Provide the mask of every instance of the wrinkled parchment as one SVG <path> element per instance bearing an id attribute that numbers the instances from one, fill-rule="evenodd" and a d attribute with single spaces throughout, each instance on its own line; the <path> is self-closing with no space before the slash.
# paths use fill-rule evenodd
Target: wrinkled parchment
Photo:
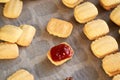
<path id="1" fill-rule="evenodd" d="M 72 76 L 76 80 L 112 80 L 105 73 L 102 68 L 101 63 L 101 59 L 96 58 L 91 51 L 90 48 L 91 41 L 88 40 L 82 31 L 84 24 L 80 24 L 75 21 L 73 14 L 73 9 L 70 9 L 66 7 L 62 4 L 61 0 L 24 0 L 24 5 L 22 13 L 19 18 L 15 19 L 10 19 L 3 17 L 2 11 L 3 9 L 3 4 L 0 4 L 0 26 L 2 26 L 6 24 L 12 24 L 18 26 L 22 24 L 29 24 L 34 26 L 37 30 L 36 34 L 30 46 L 28 47 L 19 47 L 20 51 L 20 55 L 17 59 L 11 60 L 0 60 L 0 80 L 6 80 L 6 78 L 12 74 L 17 70 L 22 68 L 27 70 L 35 76 L 35 80 L 63 80 L 67 77 Z M 68 42 L 73 48 L 75 53 L 73 58 L 69 61 L 62 65 L 57 67 L 52 64 L 51 63 L 47 58 L 46 55 L 48 50 L 53 46 L 62 42 Z M 63 20 L 70 21 L 74 26 L 71 36 L 65 39 L 60 38 L 50 35 L 46 30 L 46 26 L 48 22 L 52 17 L 58 18 Z M 116 38 L 119 43 L 119 41 L 120 37 L 118 33 L 118 31 L 119 27 L 110 21 L 109 16 L 109 15 L 111 11 L 107 11 L 102 8 L 99 4 L 98 0 L 87 0 L 91 2 L 92 2 L 96 5 L 99 10 L 99 14 L 96 19 L 98 18 L 103 19 L 107 22 L 110 28 L 110 32 L 109 35 L 111 35 Z"/>

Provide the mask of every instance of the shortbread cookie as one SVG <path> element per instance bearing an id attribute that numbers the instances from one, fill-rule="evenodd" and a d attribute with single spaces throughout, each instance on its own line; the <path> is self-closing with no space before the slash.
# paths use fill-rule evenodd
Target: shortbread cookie
<path id="1" fill-rule="evenodd" d="M 63 4 L 70 8 L 73 8 L 79 4 L 80 3 L 84 1 L 82 0 L 62 0 Z"/>
<path id="2" fill-rule="evenodd" d="M 4 43 L 0 43 L 0 59 L 13 59 L 18 57 L 19 56 L 19 52 L 18 47 L 16 44 Z"/>
<path id="3" fill-rule="evenodd" d="M 95 56 L 99 58 L 103 58 L 105 56 L 114 52 L 118 50 L 118 44 L 116 40 L 111 36 L 106 36 L 102 37 L 92 42 L 91 47 L 91 49 Z"/>
<path id="4" fill-rule="evenodd" d="M 104 20 L 98 19 L 96 20 L 92 20 L 94 21 L 89 22 L 86 24 L 85 25 L 83 29 L 84 34 L 88 37 L 89 40 L 93 40 L 98 38 L 102 36 L 107 34 L 109 32 L 109 28 L 107 24 Z"/>
<path id="5" fill-rule="evenodd" d="M 102 65 L 104 70 L 109 76 L 113 76 L 119 73 L 120 73 L 120 52 L 117 52 L 117 53 L 106 56 L 102 61 Z"/>
<path id="6" fill-rule="evenodd" d="M 21 69 L 17 71 L 9 77 L 8 76 L 7 80 L 34 80 L 34 76 L 30 73 L 27 71 L 23 69 Z"/>
<path id="7" fill-rule="evenodd" d="M 104 9 L 109 10 L 112 8 L 116 7 L 119 3 L 120 5 L 120 0 L 100 0 L 101 7 L 102 5 Z"/>
<path id="8" fill-rule="evenodd" d="M 74 14 L 75 19 L 80 23 L 85 23 L 89 21 L 94 19 L 98 14 L 98 11 L 96 7 L 93 3 L 89 2 L 85 2 L 75 7 Z"/>
<path id="9" fill-rule="evenodd" d="M 52 18 L 49 22 L 47 26 L 47 32 L 48 30 L 49 34 L 53 34 L 52 35 L 64 38 L 68 38 L 66 37 L 70 36 L 71 33 L 73 28 L 73 25 L 69 22 L 62 20 L 54 18 Z"/>
<path id="10" fill-rule="evenodd" d="M 22 35 L 20 37 L 17 42 L 18 45 L 23 46 L 29 46 L 32 41 L 35 34 L 36 30 L 33 26 L 29 25 L 23 25 L 19 27 L 23 30 L 23 31 Z"/>
<path id="11" fill-rule="evenodd" d="M 120 35 L 120 28 L 118 32 Z"/>
<path id="12" fill-rule="evenodd" d="M 0 28 L 0 40 L 7 41 L 8 42 L 15 43 L 21 35 L 23 31 L 18 27 L 11 25 L 6 25 Z"/>
<path id="13" fill-rule="evenodd" d="M 5 3 L 11 0 L 0 0 L 0 3 Z"/>
<path id="14" fill-rule="evenodd" d="M 119 26 L 120 26 L 120 5 L 118 6 L 112 11 L 110 15 L 110 19 L 116 24 Z"/>
<path id="15" fill-rule="evenodd" d="M 112 80 L 120 80 L 120 74 L 119 74 L 115 76 L 114 76 Z"/>
<path id="16" fill-rule="evenodd" d="M 74 53 L 74 52 L 70 45 L 64 42 L 65 43 L 62 43 L 53 47 L 48 51 L 47 56 L 50 61 L 55 65 L 58 66 L 62 64 L 71 59 Z"/>
<path id="17" fill-rule="evenodd" d="M 19 17 L 22 11 L 23 3 L 21 0 L 11 0 L 5 4 L 3 11 L 3 15 L 8 18 L 15 18 Z"/>

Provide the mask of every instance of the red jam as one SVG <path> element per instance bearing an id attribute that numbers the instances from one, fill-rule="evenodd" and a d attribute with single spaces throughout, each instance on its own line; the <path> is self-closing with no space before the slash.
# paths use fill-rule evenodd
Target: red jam
<path id="1" fill-rule="evenodd" d="M 71 47 L 65 44 L 60 44 L 54 47 L 50 50 L 52 60 L 55 61 L 59 61 L 63 60 L 67 58 L 69 58 L 73 55 L 73 51 L 72 51 Z"/>

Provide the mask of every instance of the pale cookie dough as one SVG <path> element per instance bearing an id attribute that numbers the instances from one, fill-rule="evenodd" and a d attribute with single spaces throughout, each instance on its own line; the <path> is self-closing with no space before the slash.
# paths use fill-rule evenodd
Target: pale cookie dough
<path id="1" fill-rule="evenodd" d="M 7 80 L 34 80 L 34 76 L 30 73 L 27 71 L 23 69 L 21 69 L 17 71 L 9 77 L 8 76 Z"/>
<path id="2" fill-rule="evenodd" d="M 110 19 L 116 24 L 119 26 L 120 26 L 120 5 L 119 5 L 111 12 L 110 17 Z"/>
<path id="3" fill-rule="evenodd" d="M 102 61 L 102 65 L 104 70 L 106 73 L 107 74 L 110 76 L 113 76 L 120 73 L 120 52 L 117 52 L 117 53 L 106 56 Z"/>
<path id="4" fill-rule="evenodd" d="M 111 10 L 110 9 L 115 7 L 120 4 L 120 0 L 100 0 L 100 3 L 103 8 L 107 10 Z"/>
<path id="5" fill-rule="evenodd" d="M 19 50 L 17 45 L 16 44 L 4 43 L 0 43 L 0 59 L 13 59 L 18 57 L 19 55 Z"/>
<path id="6" fill-rule="evenodd" d="M 50 32 L 48 33 L 53 35 L 56 36 L 63 38 L 68 38 L 66 37 L 70 36 L 71 33 L 73 28 L 73 25 L 69 22 L 62 20 L 54 18 L 52 18 L 49 22 L 47 26 L 47 31 Z"/>
<path id="7" fill-rule="evenodd" d="M 20 0 L 11 0 L 5 4 L 3 11 L 3 15 L 8 18 L 15 18 L 19 17 L 22 11 L 23 6 L 23 2 Z"/>
<path id="8" fill-rule="evenodd" d="M 75 7 L 74 12 L 74 16 L 76 20 L 80 23 L 85 23 L 92 20 L 98 15 L 98 11 L 96 7 L 93 3 L 89 2 L 85 2 Z"/>
<path id="9" fill-rule="evenodd" d="M 86 35 L 89 40 L 94 40 L 102 36 L 107 34 L 108 32 L 109 34 L 109 28 L 107 24 L 104 20 L 100 19 L 96 19 L 98 20 L 94 20 L 90 22 L 89 22 L 86 24 L 85 25 L 83 29 L 84 34 Z"/>
<path id="10" fill-rule="evenodd" d="M 71 8 L 73 8 L 82 2 L 84 1 L 82 0 L 62 0 L 63 4 L 68 7 Z"/>
<path id="11" fill-rule="evenodd" d="M 12 43 L 18 42 L 17 41 L 21 35 L 23 31 L 24 30 L 22 30 L 18 27 L 11 25 L 6 25 L 0 28 L 0 40 L 6 41 Z"/>
<path id="12" fill-rule="evenodd" d="M 21 46 L 29 46 L 32 41 L 34 36 L 36 32 L 36 30 L 33 26 L 29 25 L 21 25 L 20 27 L 23 31 L 22 35 L 20 37 L 17 41 L 17 44 Z"/>
<path id="13" fill-rule="evenodd" d="M 118 50 L 118 44 L 116 40 L 114 40 L 116 39 L 111 36 L 107 36 L 109 35 L 102 37 L 92 42 L 91 47 L 91 49 L 94 55 L 99 58 L 102 58 L 109 54 L 110 54 Z"/>

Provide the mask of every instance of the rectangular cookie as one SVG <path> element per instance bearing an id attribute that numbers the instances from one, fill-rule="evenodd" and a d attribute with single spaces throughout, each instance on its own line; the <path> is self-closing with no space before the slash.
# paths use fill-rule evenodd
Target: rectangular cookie
<path id="1" fill-rule="evenodd" d="M 120 5 L 120 0 L 100 0 L 100 3 L 103 8 L 107 10 L 111 10 L 109 9 L 116 7 L 119 3 Z"/>
<path id="2" fill-rule="evenodd" d="M 35 34 L 36 30 L 33 26 L 29 25 L 21 25 L 20 27 L 23 31 L 23 32 L 19 38 L 16 43 L 21 46 L 29 46 L 32 41 Z"/>
<path id="3" fill-rule="evenodd" d="M 120 5 L 118 5 L 110 14 L 110 18 L 113 22 L 119 26 L 120 26 Z"/>
<path id="4" fill-rule="evenodd" d="M 84 34 L 86 35 L 89 40 L 94 40 L 102 36 L 107 34 L 109 32 L 109 28 L 107 24 L 104 20 L 100 19 L 96 19 L 98 20 L 94 20 L 90 22 L 89 22 L 86 24 L 85 25 L 83 29 Z"/>
<path id="5" fill-rule="evenodd" d="M 49 34 L 51 34 L 55 36 L 57 36 L 63 38 L 68 38 L 66 37 L 70 36 L 71 33 L 73 28 L 73 25 L 69 22 L 55 18 L 52 18 L 48 23 L 47 28 L 47 32 L 48 30 Z"/>
<path id="6" fill-rule="evenodd" d="M 80 23 L 85 23 L 90 21 L 94 19 L 98 14 L 98 9 L 97 8 L 93 3 L 89 2 L 85 2 L 75 7 L 74 12 L 74 16 L 77 22 L 78 21 Z"/>
<path id="7" fill-rule="evenodd" d="M 114 40 L 116 39 L 111 36 L 107 36 L 109 35 L 99 38 L 91 43 L 91 49 L 94 55 L 99 58 L 103 58 L 105 56 L 114 52 L 118 50 L 118 44 L 116 40 Z"/>
<path id="8" fill-rule="evenodd" d="M 5 3 L 11 0 L 0 0 L 0 3 Z"/>
<path id="9" fill-rule="evenodd" d="M 3 11 L 3 15 L 8 18 L 15 18 L 19 17 L 22 11 L 23 5 L 23 1 L 21 0 L 11 0 L 5 4 Z"/>
<path id="10" fill-rule="evenodd" d="M 30 73 L 27 71 L 23 69 L 21 69 L 17 71 L 9 77 L 8 76 L 7 80 L 34 80 L 34 76 Z"/>
<path id="11" fill-rule="evenodd" d="M 0 59 L 13 59 L 18 57 L 19 55 L 19 50 L 17 45 L 16 44 L 4 43 L 0 43 Z"/>
<path id="12" fill-rule="evenodd" d="M 63 4 L 68 7 L 71 8 L 73 8 L 82 2 L 84 1 L 82 0 L 62 0 Z"/>
<path id="13" fill-rule="evenodd" d="M 115 76 L 114 76 L 112 80 L 120 80 L 120 74 L 119 74 Z"/>
<path id="14" fill-rule="evenodd" d="M 6 41 L 12 43 L 18 42 L 17 41 L 18 39 L 21 35 L 23 31 L 18 27 L 11 25 L 6 25 L 0 28 L 0 40 Z"/>
<path id="15" fill-rule="evenodd" d="M 120 52 L 117 52 L 117 53 L 106 56 L 102 61 L 102 66 L 104 70 L 106 73 L 107 74 L 110 76 L 113 76 L 119 73 L 120 73 Z"/>

